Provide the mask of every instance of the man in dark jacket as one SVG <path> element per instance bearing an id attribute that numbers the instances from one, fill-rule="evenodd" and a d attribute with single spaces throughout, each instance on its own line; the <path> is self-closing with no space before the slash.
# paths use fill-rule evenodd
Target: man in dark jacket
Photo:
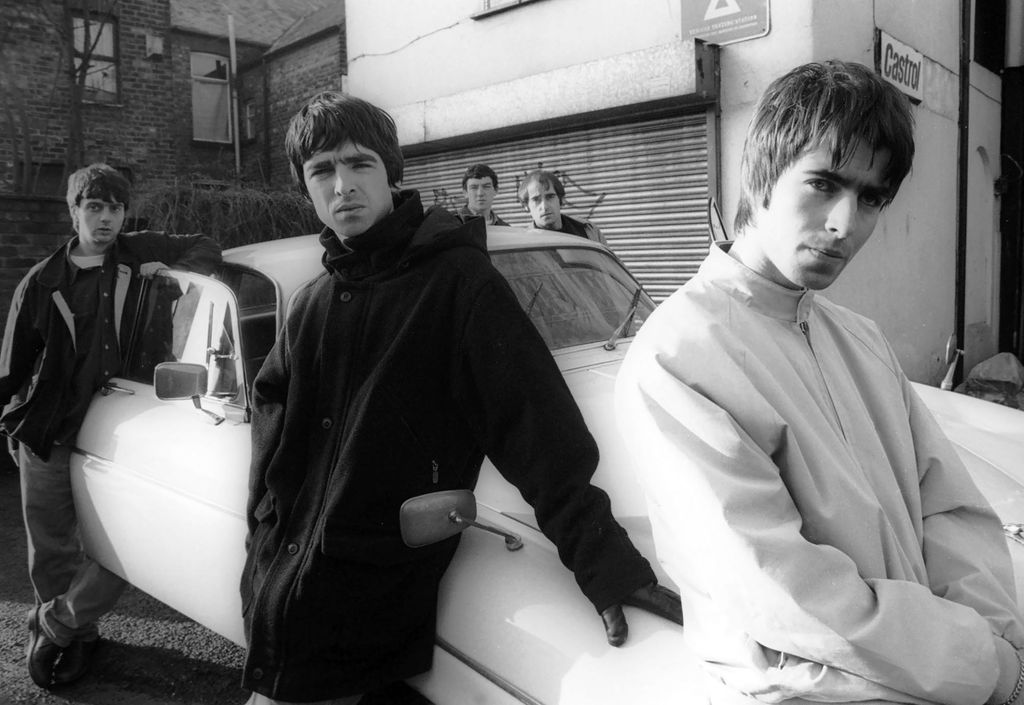
<path id="1" fill-rule="evenodd" d="M 30 577 L 37 603 L 29 618 L 27 665 L 33 681 L 42 688 L 73 682 L 86 672 L 99 637 L 96 621 L 113 607 L 125 584 L 121 579 L 84 556 L 79 538 L 69 476 L 69 454 L 94 393 L 119 371 L 141 278 L 151 277 L 161 269 L 174 268 L 209 273 L 220 260 L 220 246 L 205 235 L 173 236 L 153 232 L 121 233 L 129 198 L 129 183 L 118 171 L 104 164 L 94 164 L 70 175 L 67 196 L 75 237 L 28 272 L 15 291 L 0 353 L 0 432 L 5 433 L 21 474 L 22 500 L 28 543 Z"/>
<path id="2" fill-rule="evenodd" d="M 249 703 L 314 702 L 355 703 L 361 695 L 431 668 L 438 584 L 457 547 L 457 536 L 426 548 L 408 549 L 400 538 L 399 507 L 409 497 L 434 491 L 474 487 L 485 452 L 534 507 L 540 526 L 604 619 L 611 644 L 620 645 L 627 634 L 620 604 L 636 604 L 681 621 L 677 596 L 655 585 L 651 568 L 612 517 L 607 495 L 589 483 L 597 462 L 597 448 L 552 357 L 500 273 L 488 262 L 483 219 L 462 223 L 442 208 L 425 214 L 416 191 L 396 191 L 404 167 L 394 123 L 386 113 L 356 98 L 326 92 L 314 97 L 293 119 L 285 143 L 293 171 L 326 227 L 321 235 L 325 272 L 299 293 L 283 330 L 254 384 L 248 554 L 241 587 L 248 648 L 242 683 L 254 692 Z"/>
<path id="3" fill-rule="evenodd" d="M 586 238 L 603 244 L 607 244 L 605 239 L 599 228 L 592 223 L 578 220 L 562 213 L 565 199 L 565 189 L 557 175 L 549 171 L 537 169 L 527 175 L 518 190 L 517 195 L 521 204 L 531 215 L 535 228 L 555 231 Z"/>
<path id="4" fill-rule="evenodd" d="M 462 177 L 461 186 L 466 202 L 455 214 L 461 222 L 477 217 L 484 218 L 488 224 L 505 226 L 510 225 L 493 211 L 492 204 L 497 194 L 498 184 L 497 174 L 487 164 L 474 164 L 467 168 Z"/>

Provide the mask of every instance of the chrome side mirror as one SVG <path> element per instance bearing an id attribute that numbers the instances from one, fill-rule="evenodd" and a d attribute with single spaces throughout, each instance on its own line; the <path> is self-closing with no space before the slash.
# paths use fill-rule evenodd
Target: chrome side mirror
<path id="1" fill-rule="evenodd" d="M 470 526 L 476 527 L 503 537 L 508 550 L 513 551 L 523 547 L 523 543 L 519 536 L 505 532 L 497 528 L 476 522 L 476 504 L 474 494 L 468 490 L 448 490 L 422 495 L 406 500 L 400 508 L 400 524 L 402 539 L 407 546 L 415 548 L 437 543 L 458 534 Z"/>
<path id="2" fill-rule="evenodd" d="M 707 215 L 709 234 L 709 239 L 711 244 L 730 241 L 730 238 L 726 229 L 724 223 L 719 207 L 716 201 L 713 197 L 709 197 L 707 205 Z"/>
<path id="3" fill-rule="evenodd" d="M 205 366 L 193 363 L 175 362 L 164 362 L 158 364 L 154 369 L 154 384 L 156 397 L 161 400 L 174 400 L 191 399 L 196 409 L 202 412 L 210 423 L 217 424 L 221 423 L 224 418 L 211 411 L 202 408 L 201 397 L 206 394 L 208 381 L 208 373 Z"/>
<path id="4" fill-rule="evenodd" d="M 175 362 L 163 362 L 155 366 L 154 373 L 154 385 L 157 398 L 161 400 L 174 400 L 189 399 L 202 396 L 206 393 L 208 381 L 208 373 L 205 366 L 193 363 Z"/>
<path id="5" fill-rule="evenodd" d="M 958 363 L 964 351 L 958 347 L 956 333 L 952 333 L 948 338 L 945 350 L 945 362 L 947 370 L 943 379 L 940 383 L 939 387 L 944 390 L 949 391 L 953 389 Z"/>

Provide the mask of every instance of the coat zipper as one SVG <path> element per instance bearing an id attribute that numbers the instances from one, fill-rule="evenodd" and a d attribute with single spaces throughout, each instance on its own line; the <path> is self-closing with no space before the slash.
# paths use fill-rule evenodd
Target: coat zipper
<path id="1" fill-rule="evenodd" d="M 809 324 L 805 321 L 800 321 L 798 324 L 806 342 L 819 374 L 819 378 L 826 395 L 828 399 L 833 413 L 833 417 L 840 432 L 845 440 L 848 440 L 839 415 L 838 410 L 817 356 L 810 335 Z"/>

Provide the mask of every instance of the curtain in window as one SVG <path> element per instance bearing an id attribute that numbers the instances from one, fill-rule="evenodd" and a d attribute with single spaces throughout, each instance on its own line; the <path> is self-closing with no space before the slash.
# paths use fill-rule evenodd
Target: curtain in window
<path id="1" fill-rule="evenodd" d="M 230 142 L 229 121 L 229 88 L 226 82 L 211 83 L 199 81 L 194 79 L 192 85 L 193 131 L 193 139 L 200 140 L 222 142 Z"/>

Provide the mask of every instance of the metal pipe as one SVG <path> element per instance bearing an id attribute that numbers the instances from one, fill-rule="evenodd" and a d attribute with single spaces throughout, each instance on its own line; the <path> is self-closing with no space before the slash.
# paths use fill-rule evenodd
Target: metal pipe
<path id="1" fill-rule="evenodd" d="M 968 175 L 970 151 L 969 132 L 970 56 L 971 0 L 961 0 L 959 62 L 959 106 L 958 129 L 957 199 L 955 270 L 954 330 L 958 349 L 964 349 L 966 344 L 965 331 L 966 269 L 968 194 Z M 963 364 L 961 355 L 953 380 L 954 386 L 962 380 Z"/>
<path id="2" fill-rule="evenodd" d="M 227 14 L 230 56 L 230 80 L 229 85 L 231 100 L 232 131 L 234 148 L 236 181 L 241 178 L 240 142 L 237 85 L 237 65 L 236 48 L 233 15 Z"/>

